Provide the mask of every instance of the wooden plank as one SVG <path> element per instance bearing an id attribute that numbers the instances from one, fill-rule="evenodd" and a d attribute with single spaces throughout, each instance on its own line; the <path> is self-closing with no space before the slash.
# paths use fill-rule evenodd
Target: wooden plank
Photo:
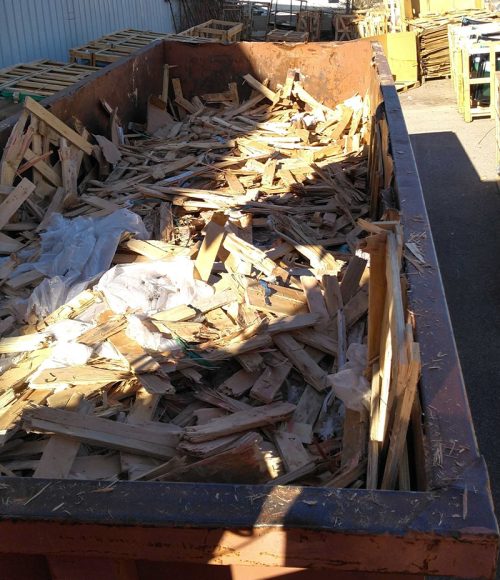
<path id="1" fill-rule="evenodd" d="M 0 184 L 6 186 L 11 186 L 15 180 L 17 169 L 23 158 L 25 152 L 31 143 L 33 132 L 31 127 L 24 131 L 29 115 L 27 111 L 22 111 L 18 120 L 12 130 L 4 149 L 0 163 Z"/>
<path id="2" fill-rule="evenodd" d="M 327 374 L 314 360 L 294 338 L 286 334 L 280 334 L 273 337 L 273 341 L 281 351 L 292 363 L 303 376 L 308 383 L 320 392 L 324 391 L 327 387 Z"/>
<path id="3" fill-rule="evenodd" d="M 289 403 L 274 403 L 272 404 L 237 412 L 222 418 L 212 420 L 209 424 L 205 425 L 186 427 L 184 433 L 184 438 L 189 441 L 194 442 L 208 441 L 220 437 L 256 428 L 261 426 L 270 425 L 285 420 L 293 413 L 295 406 Z"/>
<path id="4" fill-rule="evenodd" d="M 36 378 L 32 380 L 32 385 L 37 386 L 52 386 L 61 383 L 65 383 L 75 385 L 83 385 L 109 381 L 110 383 L 126 379 L 130 377 L 130 373 L 127 371 L 109 370 L 96 367 L 81 365 L 83 366 L 73 366 L 58 368 L 48 368 L 43 370 Z"/>
<path id="5" fill-rule="evenodd" d="M 211 220 L 207 225 L 205 229 L 205 236 L 194 265 L 194 277 L 199 280 L 208 281 L 212 271 L 213 265 L 217 257 L 219 251 L 224 240 L 225 232 L 224 227 L 228 217 L 223 214 L 214 214 Z"/>
<path id="6" fill-rule="evenodd" d="M 93 150 L 92 145 L 76 132 L 70 128 L 41 105 L 30 97 L 26 97 L 24 104 L 25 108 L 32 113 L 49 126 L 60 135 L 65 138 L 71 143 L 83 151 L 88 155 L 92 155 Z"/>
<path id="7" fill-rule="evenodd" d="M 222 382 L 217 388 L 217 391 L 233 397 L 240 397 L 252 388 L 260 375 L 260 371 L 250 372 L 244 369 L 241 369 Z"/>
<path id="8" fill-rule="evenodd" d="M 419 344 L 414 342 L 411 346 L 411 351 L 404 379 L 404 389 L 398 399 L 395 411 L 394 423 L 390 437 L 389 449 L 386 461 L 384 473 L 381 486 L 382 489 L 394 489 L 398 475 L 398 471 L 404 450 L 405 441 L 414 400 L 416 394 L 421 365 L 420 356 Z"/>
<path id="9" fill-rule="evenodd" d="M 365 270 L 367 264 L 366 260 L 357 256 L 353 256 L 349 261 L 348 265 L 341 282 L 340 286 L 343 302 L 345 305 L 352 298 L 359 288 L 359 284 Z"/>
<path id="10" fill-rule="evenodd" d="M 80 441 L 60 435 L 54 435 L 49 439 L 32 477 L 41 478 L 59 479 L 68 477 L 80 447 Z M 93 406 L 80 395 L 74 395 L 70 399 L 64 410 L 78 413 L 81 415 L 87 415 Z"/>
<path id="11" fill-rule="evenodd" d="M 14 189 L 0 205 L 0 230 L 5 226 L 20 207 L 29 197 L 35 189 L 35 185 L 24 177 L 19 184 Z"/>
<path id="12" fill-rule="evenodd" d="M 153 420 L 161 395 L 159 394 L 152 394 L 142 388 L 137 391 L 135 400 L 126 420 L 127 424 L 139 424 Z M 148 471 L 156 465 L 155 461 L 147 457 L 143 457 L 123 452 L 120 455 L 120 459 L 122 471 L 128 472 L 129 478 L 135 478 L 138 474 Z"/>
<path id="13" fill-rule="evenodd" d="M 38 156 L 29 148 L 27 148 L 24 154 L 24 159 L 30 162 L 44 178 L 58 188 L 62 184 L 61 177 L 50 165 Z"/>
<path id="14" fill-rule="evenodd" d="M 304 291 L 309 309 L 311 313 L 316 313 L 319 315 L 320 319 L 314 327 L 318 330 L 324 329 L 330 317 L 318 280 L 312 276 L 302 276 L 300 279 L 302 287 Z"/>
<path id="15" fill-rule="evenodd" d="M 161 433 L 149 424 L 148 426 L 127 424 L 91 416 L 83 417 L 73 412 L 40 407 L 33 410 L 26 419 L 32 429 L 64 435 L 92 445 L 111 448 L 117 450 L 163 458 L 173 457 L 176 453 L 174 447 L 178 444 L 179 434 L 163 432 Z"/>
<path id="16" fill-rule="evenodd" d="M 274 440 L 284 464 L 287 472 L 290 472 L 298 469 L 306 465 L 311 461 L 311 457 L 304 447 L 297 435 L 286 431 L 276 431 L 274 435 Z"/>
<path id="17" fill-rule="evenodd" d="M 278 102 L 279 94 L 275 93 L 258 81 L 250 74 L 245 74 L 247 75 L 243 75 L 243 79 L 255 90 L 263 95 L 273 103 Z"/>
<path id="18" fill-rule="evenodd" d="M 255 399 L 264 403 L 271 403 L 292 369 L 292 364 L 284 357 L 277 353 L 272 355 L 267 361 L 266 368 L 262 373 L 255 381 L 250 392 L 250 396 Z"/>

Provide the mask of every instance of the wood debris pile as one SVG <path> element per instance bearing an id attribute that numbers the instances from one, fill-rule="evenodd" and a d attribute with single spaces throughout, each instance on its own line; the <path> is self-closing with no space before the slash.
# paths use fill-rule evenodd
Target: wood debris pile
<path id="1" fill-rule="evenodd" d="M 318 102 L 301 84 L 298 71 L 291 71 L 276 92 L 250 75 L 243 77 L 254 93 L 241 104 L 237 85 L 231 84 L 227 91 L 186 99 L 179 79 L 172 79 L 172 96 L 166 67 L 163 96 L 149 100 L 147 126 L 132 124 L 125 136 L 116 110 L 103 103 L 110 116 L 110 138 L 91 136 L 77 123 L 74 131 L 29 98 L 3 154 L 1 166 L 0 242 L 3 254 L 11 254 L 0 263 L 2 302 L 0 352 L 0 470 L 3 475 L 76 478 L 320 485 L 338 487 L 365 487 L 367 463 L 376 487 L 380 462 L 376 436 L 368 447 L 370 416 L 376 415 L 383 432 L 391 415 L 385 403 L 383 419 L 379 418 L 379 399 L 370 401 L 371 363 L 379 359 L 380 342 L 367 340 L 368 287 L 371 274 L 361 244 L 368 253 L 387 246 L 399 287 L 398 236 L 363 220 L 369 211 L 366 191 L 368 102 L 358 95 L 333 109 Z M 20 261 L 36 261 L 42 251 L 39 232 L 50 232 L 52 216 L 101 218 L 127 208 L 142 217 L 152 239 L 143 241 L 124 233 L 112 262 L 118 265 L 190 264 L 192 283 L 205 293 L 163 309 L 136 310 L 125 286 L 118 291 L 129 309 L 114 311 L 105 288 L 90 280 L 87 288 L 49 314 L 20 309 L 45 276 L 36 270 L 16 274 Z M 392 359 L 387 355 L 383 361 L 381 392 L 385 397 Z M 395 460 L 397 469 L 403 449 L 408 422 L 403 419 Z M 379 294 L 377 314 L 394 303 L 394 295 Z M 157 349 L 139 339 L 139 332 L 156 339 Z M 411 328 L 403 339 L 411 348 Z"/>
<path id="2" fill-rule="evenodd" d="M 451 75 L 450 49 L 448 34 L 449 24 L 456 24 L 468 19 L 487 22 L 498 18 L 498 14 L 487 10 L 472 10 L 456 11 L 448 14 L 430 15 L 408 21 L 408 29 L 417 31 L 420 74 L 424 79 L 429 79 L 446 77 Z"/>

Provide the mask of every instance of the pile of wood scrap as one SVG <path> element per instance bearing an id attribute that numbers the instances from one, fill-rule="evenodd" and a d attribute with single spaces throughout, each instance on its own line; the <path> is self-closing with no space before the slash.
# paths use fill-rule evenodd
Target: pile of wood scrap
<path id="1" fill-rule="evenodd" d="M 447 77 L 451 75 L 450 53 L 448 35 L 448 25 L 458 23 L 467 18 L 486 22 L 499 17 L 497 13 L 481 10 L 467 10 L 465 11 L 439 15 L 431 15 L 407 21 L 408 30 L 417 32 L 419 66 L 421 78 L 428 79 Z"/>
<path id="2" fill-rule="evenodd" d="M 83 127 L 70 128 L 29 98 L 3 154 L 1 165 L 1 253 L 10 255 L 0 263 L 2 334 L 0 341 L 0 473 L 11 476 L 318 485 L 336 487 L 395 486 L 405 449 L 406 432 L 418 376 L 418 364 L 410 365 L 413 340 L 405 318 L 400 282 L 401 238 L 397 224 L 390 230 L 364 220 L 369 211 L 366 189 L 369 102 L 358 95 L 333 108 L 319 102 L 303 86 L 295 69 L 275 91 L 248 74 L 243 79 L 254 91 L 248 100 L 240 103 L 240 89 L 233 83 L 225 91 L 186 98 L 179 78 L 170 79 L 166 66 L 163 95 L 149 100 L 147 126 L 132 124 L 125 136 L 116 110 L 103 103 L 110 116 L 110 137 L 90 136 Z M 20 308 L 40 283 L 41 273 L 15 274 L 20 263 L 36 261 L 44 249 L 39 233 L 50 234 L 54 213 L 73 219 L 83 216 L 98 220 L 130 207 L 143 221 L 152 239 L 141 240 L 124 233 L 113 258 L 114 268 L 88 281 L 87 288 L 48 314 Z M 136 303 L 147 290 L 151 294 L 147 309 Z M 174 270 L 168 285 L 158 271 Z M 372 279 L 384 281 L 374 291 Z"/>

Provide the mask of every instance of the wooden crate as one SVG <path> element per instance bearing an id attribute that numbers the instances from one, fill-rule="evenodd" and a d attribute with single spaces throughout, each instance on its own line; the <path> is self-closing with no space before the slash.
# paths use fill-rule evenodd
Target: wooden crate
<path id="1" fill-rule="evenodd" d="M 241 22 L 232 22 L 213 19 L 179 33 L 182 36 L 190 36 L 204 38 L 210 38 L 220 42 L 227 43 L 236 42 L 240 40 L 244 24 Z"/>
<path id="2" fill-rule="evenodd" d="M 43 61 L 36 61 L 7 68 L 0 70 L 0 96 L 14 101 L 23 101 L 27 95 L 39 100 L 56 93 L 68 87 L 97 70 L 95 67 L 73 63 L 62 63 L 45 60 Z"/>
<path id="3" fill-rule="evenodd" d="M 335 40 L 341 41 L 345 41 L 385 34 L 389 32 L 389 13 L 385 10 L 378 9 L 357 11 L 352 14 L 340 15 L 333 16 L 333 24 L 335 32 Z"/>
<path id="4" fill-rule="evenodd" d="M 462 71 L 463 66 L 462 57 L 462 49 L 472 43 L 471 38 L 480 33 L 486 33 L 500 31 L 500 22 L 490 22 L 486 21 L 481 24 L 469 26 L 463 26 L 460 24 L 448 24 L 448 39 L 451 77 L 455 93 L 458 99 L 459 91 L 459 82 L 460 76 L 459 71 Z"/>
<path id="5" fill-rule="evenodd" d="M 69 50 L 70 62 L 74 62 L 91 66 L 104 66 L 122 57 L 130 54 L 157 40 L 165 38 L 170 35 L 163 33 L 159 33 L 147 31 L 142 31 L 134 29 L 126 29 L 105 36 Z M 99 52 L 99 58 L 94 58 Z"/>
<path id="6" fill-rule="evenodd" d="M 274 29 L 266 35 L 266 41 L 271 42 L 308 42 L 309 32 L 290 31 L 282 30 L 278 29 Z"/>
<path id="7" fill-rule="evenodd" d="M 495 113 L 495 100 L 493 96 L 495 92 L 495 79 L 496 73 L 495 66 L 496 60 L 500 55 L 500 42 L 484 41 L 463 47 L 460 52 L 461 58 L 457 60 L 457 69 L 455 73 L 457 77 L 457 101 L 458 109 L 466 122 L 471 122 L 473 118 L 488 116 L 494 119 Z M 487 56 L 486 61 L 489 65 L 489 71 L 485 66 L 479 77 L 476 71 L 470 70 L 473 57 Z M 479 87 L 489 86 L 489 92 L 490 98 L 481 99 L 479 93 Z"/>
<path id="8" fill-rule="evenodd" d="M 297 15 L 297 21 L 296 30 L 299 32 L 307 32 L 309 41 L 319 41 L 321 36 L 322 11 L 302 10 Z"/>

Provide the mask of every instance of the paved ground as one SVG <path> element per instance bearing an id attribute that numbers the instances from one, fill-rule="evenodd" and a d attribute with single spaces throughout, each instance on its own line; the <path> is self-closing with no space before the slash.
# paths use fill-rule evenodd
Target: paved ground
<path id="1" fill-rule="evenodd" d="M 477 119 L 468 125 L 457 112 L 450 80 L 426 82 L 422 87 L 401 94 L 401 100 L 421 179 L 449 307 L 466 386 L 480 448 L 488 463 L 497 514 L 500 515 L 500 454 L 497 447 L 500 433 L 500 397 L 497 390 L 500 386 L 500 259 L 500 238 L 498 224 L 500 217 L 500 190 L 497 179 L 494 155 L 495 149 L 495 136 L 494 123 L 491 119 Z"/>

